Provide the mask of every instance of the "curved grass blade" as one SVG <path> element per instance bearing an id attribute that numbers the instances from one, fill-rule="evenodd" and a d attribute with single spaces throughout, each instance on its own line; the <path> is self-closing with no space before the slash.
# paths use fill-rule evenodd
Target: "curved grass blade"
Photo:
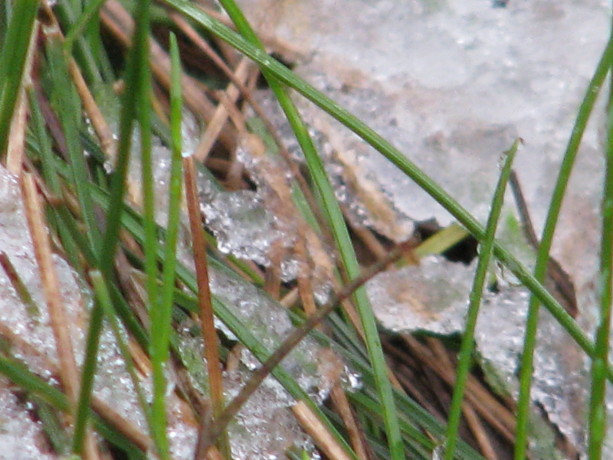
<path id="1" fill-rule="evenodd" d="M 278 80 L 294 89 L 347 127 L 383 155 L 432 197 L 451 214 L 472 234 L 479 240 L 483 239 L 485 231 L 482 225 L 463 207 L 440 186 L 390 143 L 360 120 L 329 98 L 318 91 L 281 64 L 224 25 L 182 0 L 163 0 L 169 5 L 176 9 L 254 60 L 262 67 L 272 72 Z M 540 301 L 580 347 L 591 357 L 594 353 L 594 345 L 574 320 L 560 304 L 526 268 L 501 244 L 494 242 L 494 254 Z M 613 382 L 613 367 L 609 364 L 607 368 L 607 378 Z M 605 52 L 609 57 L 613 52 L 613 45 L 609 44 Z"/>
<path id="2" fill-rule="evenodd" d="M 472 358 L 474 336 L 482 297 L 492 253 L 499 218 L 504 200 L 504 195 L 511 172 L 512 164 L 521 140 L 517 139 L 509 150 L 505 152 L 504 164 L 493 197 L 490 213 L 487 220 L 485 236 L 481 243 L 476 271 L 470 296 L 470 300 L 461 344 L 454 388 L 449 415 L 444 456 L 445 460 L 452 460 L 454 456 L 457 442 L 466 382 L 469 374 Z"/>
<path id="3" fill-rule="evenodd" d="M 360 276 L 360 269 L 343 215 L 324 167 L 306 127 L 297 109 L 281 84 L 273 73 L 262 66 L 262 72 L 285 114 L 290 125 L 303 151 L 309 171 L 319 194 L 327 223 L 332 230 L 343 264 L 348 279 L 352 280 Z M 375 317 L 364 287 L 355 290 L 354 298 L 364 331 L 364 335 L 382 407 L 386 433 L 391 459 L 400 460 L 404 458 L 404 452 L 390 380 L 387 374 L 388 370 L 380 341 Z M 233 0 L 219 0 L 241 34 L 252 44 L 263 51 L 263 46 L 241 11 Z"/>
<path id="4" fill-rule="evenodd" d="M 593 109 L 601 87 L 613 61 L 613 40 L 609 40 L 587 89 L 586 93 L 579 109 L 575 123 L 560 168 L 547 214 L 540 244 L 538 249 L 534 275 L 535 280 L 540 283 L 544 280 L 549 259 L 549 255 L 559 214 L 568 182 L 584 132 Z M 526 455 L 530 406 L 530 398 L 533 370 L 533 356 L 536 345 L 540 302 L 547 306 L 533 290 L 530 300 L 522 353 L 520 379 L 520 389 L 518 407 L 515 455 L 515 459 L 523 459 Z M 611 378 L 611 367 L 608 363 L 604 363 L 609 381 Z M 589 347 L 592 351 L 587 353 L 594 358 L 594 345 L 590 343 Z M 578 342 L 586 351 L 588 350 Z"/>

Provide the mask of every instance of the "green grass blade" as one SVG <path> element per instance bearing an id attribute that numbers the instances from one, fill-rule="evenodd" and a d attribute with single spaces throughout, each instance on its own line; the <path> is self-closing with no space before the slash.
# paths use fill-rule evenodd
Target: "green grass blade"
<path id="1" fill-rule="evenodd" d="M 436 418 L 409 397 L 395 390 L 395 396 L 400 418 L 400 424 L 402 432 L 407 444 L 418 444 L 430 451 L 438 444 L 444 442 L 446 428 Z M 363 382 L 362 391 L 348 394 L 351 401 L 370 408 L 369 412 L 380 417 L 375 400 L 377 395 L 369 389 L 373 387 L 374 377 L 367 363 L 346 350 L 334 347 L 350 364 L 353 370 L 360 373 Z M 456 452 L 459 457 L 465 459 L 481 459 L 482 457 L 463 441 L 458 441 Z M 430 459 L 432 455 L 428 455 L 424 458 Z M 427 432 L 427 436 L 422 433 Z"/>
<path id="2" fill-rule="evenodd" d="M 38 0 L 22 0 L 13 3 L 12 12 L 5 34 L 3 46 L 0 52 L 0 156 L 3 156 L 7 148 L 10 128 L 23 80 L 28 48 L 34 28 L 34 24 L 38 8 Z"/>
<path id="3" fill-rule="evenodd" d="M 77 20 L 73 22 L 68 32 L 65 37 L 64 44 L 64 49 L 70 54 L 75 42 L 84 31 L 90 22 L 96 19 L 105 0 L 95 0 L 89 2 L 83 12 L 79 16 Z"/>
<path id="4" fill-rule="evenodd" d="M 176 263 L 176 247 L 178 238 L 180 222 L 182 183 L 181 160 L 182 143 L 181 134 L 182 107 L 180 79 L 181 71 L 178 48 L 175 35 L 171 33 L 170 40 L 171 60 L 172 64 L 171 75 L 171 110 L 170 117 L 171 139 L 171 162 L 169 188 L 168 219 L 163 260 L 163 275 L 159 301 L 151 300 L 153 307 L 150 311 L 151 323 L 151 357 L 153 370 L 154 396 L 152 407 L 152 416 L 157 438 L 166 438 L 166 414 L 165 401 L 166 383 L 164 373 L 165 366 L 169 356 L 169 342 L 172 320 L 172 310 L 174 298 Z M 157 254 L 153 248 L 149 248 L 153 265 L 155 266 Z M 156 235 L 155 222 L 153 222 L 153 235 Z"/>
<path id="5" fill-rule="evenodd" d="M 69 412 L 70 406 L 67 397 L 59 390 L 51 386 L 35 375 L 31 373 L 25 365 L 12 359 L 10 359 L 4 356 L 0 356 L 0 372 L 20 387 L 37 394 L 50 404 L 64 412 Z"/>
<path id="6" fill-rule="evenodd" d="M 69 56 L 74 56 L 83 72 L 86 79 L 91 84 L 99 83 L 101 80 L 99 67 L 94 56 L 92 51 L 97 48 L 100 37 L 94 37 L 80 33 L 76 38 L 74 42 L 70 42 L 67 47 L 64 48 Z M 65 29 L 70 29 L 77 20 L 77 14 L 75 10 L 80 9 L 75 7 L 65 0 L 57 4 L 55 11 L 60 22 Z M 96 44 L 91 42 L 95 40 Z"/>
<path id="7" fill-rule="evenodd" d="M 607 433 L 607 415 L 606 392 L 607 388 L 606 373 L 606 367 L 610 350 L 609 341 L 611 326 L 611 317 L 613 274 L 613 106 L 609 100 L 607 127 L 606 168 L 602 206 L 602 236 L 600 254 L 600 278 L 599 282 L 600 308 L 600 316 L 595 339 L 596 356 L 592 359 L 591 372 L 591 390 L 589 420 L 588 455 L 590 459 L 599 460 L 603 457 L 603 448 Z"/>
<path id="8" fill-rule="evenodd" d="M 261 71 L 280 104 L 304 153 L 309 171 L 321 198 L 323 210 L 328 224 L 332 230 L 348 279 L 357 278 L 361 272 L 343 215 L 324 167 L 306 127 L 297 109 L 274 74 L 263 66 Z M 404 449 L 400 433 L 391 385 L 388 375 L 388 371 L 378 333 L 375 317 L 364 287 L 360 287 L 353 295 L 364 331 L 367 348 L 376 378 L 376 385 L 381 401 L 390 455 L 393 460 L 404 459 Z M 239 8 L 233 0 L 220 0 L 220 2 L 242 35 L 255 46 L 263 50 L 261 43 Z"/>
<path id="9" fill-rule="evenodd" d="M 140 84 L 140 73 L 143 62 L 148 66 L 147 53 L 148 34 L 149 30 L 148 24 L 138 21 L 136 27 L 134 45 L 130 51 L 125 81 L 126 87 L 123 99 L 120 121 L 120 136 L 118 146 L 118 157 L 111 183 L 111 195 L 107 212 L 106 228 L 98 249 L 98 267 L 105 278 L 110 283 L 113 278 L 113 268 L 115 252 L 117 248 L 123 208 L 123 198 L 125 193 L 127 172 L 130 158 L 132 132 L 136 115 L 136 106 L 132 99 Z M 82 420 L 87 418 L 89 414 L 89 406 L 95 373 L 98 347 L 103 318 L 103 310 L 99 305 L 95 305 L 91 313 L 86 345 L 85 359 L 83 365 L 81 387 L 75 423 L 76 427 L 85 425 Z M 75 432 L 75 437 L 73 441 L 73 450 L 77 452 L 82 451 L 84 433 Z M 136 12 L 137 16 L 147 17 L 147 12 L 149 5 L 147 0 L 141 0 L 138 4 Z"/>
<path id="10" fill-rule="evenodd" d="M 103 314 L 101 307 L 95 305 L 91 314 L 85 351 L 85 359 L 82 367 L 81 384 L 75 419 L 75 429 L 73 437 L 72 451 L 78 454 L 83 453 L 85 436 L 89 415 L 89 407 L 95 374 L 97 354 L 100 334 L 102 328 Z"/>
<path id="11" fill-rule="evenodd" d="M 398 424 L 402 427 L 403 434 L 404 432 L 411 441 L 410 446 L 416 449 L 420 458 L 427 459 L 431 458 L 430 451 L 435 447 L 435 443 L 430 439 L 411 423 L 401 419 Z M 373 396 L 362 392 L 358 392 L 349 396 L 351 401 L 359 408 L 363 409 L 365 413 L 369 415 L 369 419 L 372 421 L 381 419 L 381 414 L 379 408 L 379 404 Z M 410 458 L 416 458 L 414 456 Z"/>
<path id="12" fill-rule="evenodd" d="M 40 421 L 41 428 L 44 430 L 54 451 L 61 456 L 65 456 L 69 453 L 70 443 L 70 439 L 62 422 L 60 414 L 56 411 L 54 407 L 49 404 L 41 398 L 33 394 L 29 394 L 28 398 L 33 402 L 36 409 L 36 414 Z"/>
<path id="13" fill-rule="evenodd" d="M 474 335 L 475 331 L 484 288 L 492 255 L 497 226 L 504 200 L 504 195 L 511 172 L 512 164 L 520 143 L 519 138 L 505 154 L 504 165 L 495 190 L 486 226 L 485 236 L 481 243 L 476 271 L 470 295 L 469 305 L 460 350 L 452 401 L 449 414 L 444 459 L 452 460 L 455 454 L 466 384 L 470 371 L 472 359 Z"/>
<path id="14" fill-rule="evenodd" d="M 86 234 L 92 248 L 99 239 L 99 232 L 94 214 L 93 204 L 87 184 L 90 180 L 85 154 L 79 140 L 79 133 L 82 122 L 80 100 L 72 83 L 69 72 L 67 59 L 58 37 L 54 37 L 50 42 L 47 55 L 47 60 L 53 83 L 53 97 L 54 107 L 62 127 L 72 176 L 71 183 L 75 190 L 80 207 L 80 211 L 86 228 Z"/>
<path id="15" fill-rule="evenodd" d="M 46 185 L 50 192 L 59 197 L 62 191 L 59 174 L 55 166 L 56 163 L 52 149 L 52 142 L 47 133 L 45 128 L 45 124 L 36 95 L 33 88 L 27 88 L 27 94 L 29 103 L 31 120 L 30 124 L 33 135 L 37 142 L 38 146 L 37 152 L 41 160 L 42 174 Z M 57 209 L 48 209 L 48 221 L 51 227 L 55 229 L 61 240 L 67 259 L 71 262 L 71 266 L 82 275 L 84 274 L 80 269 L 79 256 L 79 251 L 74 240 L 66 230 L 63 220 L 59 215 Z M 89 248 L 88 242 L 83 245 Z M 80 233 L 78 237 L 83 237 Z"/>
<path id="16" fill-rule="evenodd" d="M 115 79 L 114 73 L 103 43 L 100 31 L 100 16 L 99 12 L 104 0 L 98 0 L 90 1 L 83 1 L 83 7 L 78 15 L 64 2 L 59 3 L 57 9 L 58 16 L 66 33 L 64 44 L 64 48 L 67 54 L 75 56 L 87 80 L 95 87 L 104 81 L 111 82 Z"/>
<path id="17" fill-rule="evenodd" d="M 158 236 L 155 215 L 155 189 L 153 169 L 152 146 L 153 140 L 151 110 L 152 83 L 149 59 L 150 1 L 142 0 L 139 4 L 137 27 L 134 45 L 140 52 L 135 57 L 138 70 L 135 75 L 135 92 L 137 109 L 136 118 L 140 133 L 141 182 L 143 205 L 143 223 L 145 238 L 143 243 L 144 255 L 145 282 L 151 320 L 151 332 L 150 353 L 152 361 L 153 395 L 151 407 L 152 435 L 160 458 L 166 460 L 170 458 L 165 402 L 166 384 L 164 369 L 168 351 L 168 330 L 171 316 L 160 309 L 165 307 L 159 296 L 157 257 Z M 166 247 L 173 252 L 168 256 L 174 259 L 174 248 Z M 170 262 L 165 258 L 165 264 Z"/>
<path id="18" fill-rule="evenodd" d="M 576 120 L 560 168 L 549 207 L 538 251 L 534 274 L 534 279 L 540 282 L 544 280 L 549 259 L 549 255 L 559 214 L 568 182 L 584 132 L 602 86 L 613 60 L 613 40 L 609 40 L 588 87 L 578 112 Z M 533 369 L 533 356 L 536 345 L 538 325 L 539 301 L 547 306 L 539 296 L 533 290 L 530 300 L 524 340 L 524 347 L 522 352 L 516 438 L 515 459 L 524 459 L 526 455 L 530 409 L 530 398 Z M 604 363 L 609 379 L 611 379 L 611 367 L 608 363 Z M 594 358 L 594 348 L 590 342 L 588 354 Z M 578 343 L 587 351 L 586 347 Z"/>

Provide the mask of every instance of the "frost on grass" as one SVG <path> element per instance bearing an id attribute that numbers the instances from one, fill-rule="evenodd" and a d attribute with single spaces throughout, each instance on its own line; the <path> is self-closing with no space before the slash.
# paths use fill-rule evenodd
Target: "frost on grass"
<path id="1" fill-rule="evenodd" d="M 301 429 L 290 409 L 296 401 L 273 376 L 269 376 L 244 406 L 229 428 L 230 441 L 234 459 L 257 459 L 282 458 L 286 450 L 292 446 L 311 448 L 310 440 Z M 211 288 L 213 293 L 249 331 L 265 349 L 271 352 L 277 348 L 283 339 L 293 328 L 285 310 L 264 293 L 245 281 L 223 270 L 213 269 L 211 273 Z M 343 364 L 331 351 L 321 347 L 314 340 L 306 338 L 279 365 L 319 405 L 326 399 L 333 384 L 342 378 Z M 195 388 L 205 395 L 209 392 L 205 364 L 203 360 L 203 343 L 197 332 L 199 327 L 189 318 L 185 317 L 179 329 L 179 352 L 184 363 L 189 370 L 189 376 Z M 260 367 L 260 362 L 247 348 L 237 343 L 233 348 L 224 368 L 224 387 L 226 402 L 236 396 L 255 370 Z M 237 341 L 236 335 L 220 322 L 218 325 L 228 340 Z M 346 371 L 346 379 L 354 378 L 352 374 Z"/>
<path id="2" fill-rule="evenodd" d="M 3 329 L 4 334 L 8 333 L 18 339 L 18 343 L 8 340 L 14 347 L 13 352 L 17 357 L 27 360 L 34 371 L 46 378 L 51 378 L 52 374 L 47 363 L 48 359 L 57 367 L 55 341 L 49 323 L 49 317 L 46 307 L 38 266 L 35 259 L 31 239 L 23 209 L 19 185 L 16 178 L 0 166 L 0 249 L 4 252 L 31 296 L 34 304 L 29 307 L 23 303 L 4 271 L 0 269 L 0 325 Z M 78 286 L 74 282 L 72 271 L 63 259 L 54 255 L 55 268 L 68 319 L 74 325 L 84 324 L 86 316 L 81 304 L 81 298 Z M 71 329 L 72 346 L 76 348 L 84 341 L 84 333 L 77 326 Z M 27 352 L 28 347 L 37 352 L 33 355 Z"/>
<path id="3" fill-rule="evenodd" d="M 293 446 L 304 448 L 310 451 L 313 447 L 309 437 L 305 435 L 297 421 L 289 409 L 294 403 L 293 399 L 274 378 L 269 377 L 244 405 L 229 429 L 233 457 L 239 459 L 256 459 L 283 458 L 286 451 Z M 250 377 L 251 373 L 245 369 L 237 369 L 226 373 L 224 380 L 225 389 L 228 400 L 237 394 Z"/>
<path id="4" fill-rule="evenodd" d="M 367 284 L 368 293 L 378 318 L 387 329 L 397 332 L 429 331 L 438 334 L 460 333 L 464 328 L 464 321 L 475 268 L 475 262 L 470 266 L 449 262 L 439 256 L 425 259 L 419 267 L 409 267 L 380 274 Z M 539 326 L 532 397 L 533 401 L 545 410 L 549 421 L 553 424 L 577 446 L 583 445 L 585 408 L 587 398 L 586 361 L 582 352 L 559 326 L 549 313 L 543 310 Z M 519 358 L 522 352 L 527 311 L 528 293 L 525 289 L 506 283 L 501 279 L 498 293 L 486 291 L 475 333 L 476 350 L 487 379 L 499 392 L 518 398 L 518 385 Z"/>
<path id="5" fill-rule="evenodd" d="M 291 203 L 291 191 L 288 183 L 289 175 L 282 163 L 265 155 L 259 145 L 250 145 L 248 136 L 240 145 L 237 158 L 246 167 L 257 186 L 255 190 L 228 191 L 223 189 L 212 177 L 201 171 L 198 176 L 201 208 L 208 229 L 215 235 L 218 249 L 239 258 L 253 261 L 265 267 L 278 263 L 283 281 L 294 279 L 306 262 L 293 251 L 297 238 L 310 238 L 310 232 Z M 291 445 L 309 447 L 309 439 L 300 428 L 290 410 L 295 401 L 273 377 L 269 377 L 244 407 L 230 429 L 230 441 L 234 459 L 279 458 Z M 285 309 L 259 289 L 225 270 L 209 266 L 211 291 L 232 313 L 270 354 L 294 328 Z M 316 403 L 321 404 L 327 397 L 332 385 L 341 377 L 342 363 L 311 339 L 306 339 L 281 363 L 282 367 Z M 179 330 L 179 351 L 193 385 L 207 398 L 209 393 L 207 372 L 203 358 L 203 345 L 198 326 L 186 318 Z M 160 145 L 154 149 L 154 173 L 155 179 L 157 220 L 162 226 L 168 192 L 169 150 Z M 251 373 L 261 364 L 247 349 L 239 353 L 237 367 L 224 370 L 224 386 L 227 400 L 236 395 Z M 312 268 L 312 280 L 320 299 L 325 299 L 332 265 L 329 256 L 312 238 L 308 249 Z M 193 267 L 191 248 L 187 238 L 182 238 L 177 249 L 179 260 L 188 267 Z M 216 324 L 230 341 L 238 340 L 233 332 L 217 320 Z M 186 215 L 182 215 L 184 229 L 188 227 Z M 314 258 L 322 262 L 316 265 Z"/>
<path id="6" fill-rule="evenodd" d="M 200 191 L 201 207 L 207 226 L 215 236 L 220 251 L 242 259 L 251 260 L 264 267 L 278 267 L 281 279 L 286 282 L 293 280 L 300 274 L 308 273 L 316 299 L 320 302 L 325 302 L 329 293 L 334 265 L 329 251 L 307 223 L 296 204 L 296 198 L 300 193 L 296 184 L 291 184 L 292 174 L 287 164 L 255 135 L 247 134 L 241 136 L 236 154 L 237 164 L 246 169 L 255 185 L 255 190 L 222 190 L 217 183 L 203 174 L 200 175 Z M 296 249 L 302 244 L 303 251 Z"/>
<path id="7" fill-rule="evenodd" d="M 1 445 L 0 460 L 28 460 L 32 459 L 49 460 L 58 459 L 57 455 L 52 453 L 40 422 L 35 421 L 35 406 L 18 398 L 7 379 L 0 377 L 0 447 Z"/>
<path id="8" fill-rule="evenodd" d="M 296 279 L 299 273 L 308 271 L 317 301 L 322 303 L 327 300 L 331 286 L 330 281 L 334 267 L 330 254 L 307 224 L 294 203 L 294 196 L 297 192 L 291 185 L 292 175 L 286 163 L 256 136 L 249 134 L 241 134 L 238 139 L 236 159 L 228 174 L 230 182 L 240 177 L 245 168 L 255 186 L 253 190 L 227 190 L 206 170 L 198 169 L 197 177 L 201 209 L 207 229 L 214 234 L 218 250 L 244 260 L 250 260 L 264 267 L 279 267 L 281 279 L 286 282 Z M 155 220 L 162 228 L 167 225 L 171 151 L 155 136 L 152 147 L 152 164 L 155 200 Z M 142 207 L 141 174 L 141 158 L 136 154 L 131 157 L 129 176 L 129 198 L 135 207 Z M 184 110 L 182 127 L 184 156 L 190 155 L 197 147 L 197 127 L 193 115 Z M 187 220 L 184 214 L 177 251 L 179 260 L 188 267 L 192 266 Z M 135 130 L 133 137 L 133 152 L 140 153 L 140 141 Z M 304 254 L 299 254 L 295 248 L 298 240 L 304 240 Z M 296 145 L 291 148 L 295 153 Z"/>
<path id="9" fill-rule="evenodd" d="M 33 299 L 34 308 L 23 303 L 3 270 L 0 271 L 0 335 L 9 347 L 11 356 L 26 364 L 30 370 L 53 385 L 58 385 L 58 367 L 55 340 L 51 329 L 39 272 L 23 209 L 20 190 L 16 178 L 0 167 L 0 250 L 6 254 Z M 110 328 L 106 327 L 102 331 L 94 395 L 113 409 L 122 417 L 136 425 L 145 434 L 147 429 L 141 407 Z M 54 265 L 58 276 L 62 305 L 65 310 L 77 364 L 83 360 L 91 296 L 84 283 L 61 257 L 54 255 Z M 41 430 L 40 426 L 27 421 L 28 417 L 26 407 L 16 407 L 7 389 L 3 387 L 0 391 L 0 405 L 4 404 L 6 411 L 0 411 L 5 417 L 11 415 L 11 421 L 2 426 L 2 446 L 15 447 L 19 450 L 2 449 L 3 458 L 49 458 L 42 452 L 38 455 L 34 454 L 37 444 L 33 430 Z M 190 458 L 185 449 L 193 449 L 195 444 L 196 428 L 195 422 L 187 420 L 177 398 L 171 395 L 168 399 L 169 413 L 169 433 L 180 432 L 182 438 L 172 444 L 173 453 L 179 458 Z M 148 377 L 140 377 L 146 398 L 151 393 Z M 18 431 L 14 428 L 22 419 L 24 424 Z M 28 456 L 20 457 L 22 452 L 29 452 Z M 185 442 L 186 436 L 191 442 Z"/>
<path id="10" fill-rule="evenodd" d="M 294 328 L 285 310 L 262 291 L 240 279 L 230 274 L 216 270 L 211 272 L 211 289 L 218 298 L 227 305 L 232 307 L 233 313 L 243 324 L 248 325 L 250 333 L 270 352 L 274 351 Z M 282 361 L 281 365 L 317 403 L 322 403 L 335 380 L 325 376 L 339 376 L 334 370 L 340 364 L 334 357 L 329 355 L 327 349 L 320 347 L 312 338 L 306 338 Z M 242 362 L 247 368 L 252 370 L 259 366 L 258 361 L 249 352 L 241 353 Z"/>
<path id="11" fill-rule="evenodd" d="M 274 246 L 281 250 L 287 249 L 293 241 L 294 232 L 288 232 L 283 230 L 280 222 L 273 213 L 265 208 L 260 194 L 251 190 L 231 191 L 213 190 L 209 189 L 202 192 L 202 207 L 208 228 L 212 229 L 216 237 L 218 248 L 223 252 L 247 260 L 251 260 L 263 266 L 269 267 L 271 263 L 271 253 Z M 296 276 L 295 267 L 292 271 L 284 270 L 284 277 L 290 279 Z"/>
<path id="12" fill-rule="evenodd" d="M 542 227 L 556 175 L 581 99 L 609 34 L 608 5 L 601 1 L 510 1 L 505 8 L 493 8 L 493 2 L 477 0 L 453 0 L 445 2 L 372 2 L 355 8 L 351 0 L 280 2 L 269 0 L 241 0 L 254 24 L 290 46 L 301 57 L 292 69 L 374 128 L 421 168 L 474 215 L 484 223 L 499 170 L 498 157 L 518 135 L 526 141 L 515 164 L 538 234 Z M 357 223 L 369 226 L 396 242 L 408 238 L 414 222 L 435 217 L 442 226 L 452 222 L 451 216 L 386 160 L 313 105 L 297 97 L 303 115 L 321 139 L 323 155 L 341 200 Z M 589 330 L 595 314 L 593 296 L 597 278 L 597 252 L 603 161 L 598 122 L 602 122 L 602 106 L 584 137 L 560 219 L 552 254 L 573 279 L 581 311 L 580 322 Z M 471 275 L 466 268 L 440 261 L 436 265 L 427 260 L 421 267 L 386 274 L 368 286 L 380 321 L 393 330 L 453 331 L 457 327 L 462 304 L 466 304 Z M 534 398 L 570 440 L 580 445 L 586 386 L 582 382 L 586 365 L 559 328 L 544 315 L 536 366 Z M 516 375 L 526 298 L 507 285 L 498 297 L 490 297 L 483 306 L 478 345 L 511 387 Z M 465 290 L 456 299 L 445 299 L 447 294 L 429 292 L 439 284 L 449 292 Z M 508 221 L 502 222 L 500 232 L 513 233 Z M 511 242 L 510 249 L 523 255 L 525 249 Z M 400 292 L 398 285 L 410 286 L 412 293 Z M 507 209 L 514 209 L 509 195 Z"/>
<path id="13" fill-rule="evenodd" d="M 312 235 L 291 203 L 290 174 L 278 159 L 268 157 L 261 145 L 253 145 L 254 138 L 248 136 L 240 141 L 236 164 L 248 168 L 251 179 L 257 184 L 256 190 L 227 191 L 206 171 L 198 171 L 198 184 L 202 210 L 207 228 L 215 235 L 218 248 L 221 252 L 268 267 L 278 263 L 283 281 L 293 280 L 308 263 L 316 297 L 323 302 L 328 296 L 330 275 L 333 266 L 328 253 Z M 280 458 L 289 446 L 309 446 L 309 440 L 297 424 L 290 410 L 295 401 L 271 376 L 240 413 L 238 419 L 230 428 L 230 440 L 234 458 L 241 459 Z M 293 327 L 285 309 L 258 289 L 224 271 L 210 267 L 211 290 L 233 313 L 269 352 L 273 352 Z M 282 366 L 315 401 L 321 404 L 327 396 L 332 385 L 341 377 L 342 363 L 312 340 L 306 339 L 283 361 Z M 203 361 L 203 346 L 198 326 L 185 318 L 185 324 L 179 328 L 178 351 L 189 372 L 191 382 L 206 398 L 209 394 L 207 370 Z M 154 139 L 152 153 L 156 222 L 164 228 L 167 223 L 170 166 L 170 150 L 158 139 Z M 168 432 L 176 458 L 192 458 L 196 434 L 193 420 L 183 420 L 185 414 L 172 410 Z M 243 349 L 238 368 L 224 372 L 226 398 L 234 396 L 260 362 L 249 352 Z M 187 215 L 182 214 L 181 236 L 177 249 L 177 259 L 193 272 L 193 256 L 189 239 Z M 140 206 L 140 159 L 133 155 L 130 167 L 130 197 L 134 205 Z M 186 153 L 194 150 L 197 137 L 192 116 L 184 111 L 183 133 Z M 298 255 L 293 249 L 298 238 L 305 238 L 308 244 L 307 257 Z M 232 342 L 238 338 L 218 319 L 215 324 Z M 103 394 L 112 399 L 118 391 L 106 385 Z M 126 374 L 122 375 L 119 388 L 129 385 Z M 348 380 L 356 377 L 347 369 L 342 377 Z M 139 138 L 134 136 L 135 152 L 139 152 Z M 102 381 L 114 375 L 103 371 Z M 121 366 L 121 362 L 110 358 L 107 362 Z M 136 401 L 136 394 L 128 391 L 129 398 Z M 144 422 L 141 416 L 137 421 L 141 427 Z M 242 173 L 240 168 L 233 173 Z"/>
<path id="14" fill-rule="evenodd" d="M 352 0 L 300 1 L 289 6 L 275 0 L 241 0 L 254 25 L 261 27 L 301 57 L 292 69 L 374 128 L 443 187 L 472 213 L 484 222 L 498 172 L 498 157 L 518 135 L 526 141 L 515 162 L 537 229 L 541 228 L 556 174 L 581 99 L 609 33 L 607 5 L 599 0 L 546 2 L 512 1 L 504 8 L 492 8 L 492 2 L 477 0 L 455 0 L 437 3 L 380 1 L 354 7 Z M 393 240 L 402 242 L 411 234 L 413 222 L 435 217 L 443 227 L 451 221 L 451 216 L 392 165 L 346 129 L 302 98 L 295 98 L 305 118 L 322 139 L 324 156 L 333 179 L 347 191 L 338 195 L 349 208 L 359 210 L 358 221 Z M 592 249 L 598 241 L 597 231 L 602 158 L 597 126 L 592 125 L 586 133 L 563 211 L 553 254 L 569 270 L 579 291 L 588 288 L 593 279 L 596 258 Z"/>

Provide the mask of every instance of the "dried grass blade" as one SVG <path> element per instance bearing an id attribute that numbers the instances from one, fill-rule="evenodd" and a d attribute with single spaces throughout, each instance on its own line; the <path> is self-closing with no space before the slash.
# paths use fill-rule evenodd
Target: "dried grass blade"
<path id="1" fill-rule="evenodd" d="M 199 311 L 202 331 L 205 345 L 204 350 L 206 362 L 208 368 L 214 419 L 220 416 L 223 410 L 223 384 L 218 349 L 218 340 L 214 322 L 214 314 L 211 300 L 206 249 L 206 242 L 202 225 L 196 181 L 196 172 L 193 157 L 183 158 L 185 181 L 185 191 L 192 238 L 198 288 Z"/>

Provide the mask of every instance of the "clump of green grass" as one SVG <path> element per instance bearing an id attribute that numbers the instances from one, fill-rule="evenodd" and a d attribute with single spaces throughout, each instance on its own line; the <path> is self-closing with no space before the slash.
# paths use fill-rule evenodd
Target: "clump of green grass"
<path id="1" fill-rule="evenodd" d="M 188 382 L 176 391 L 189 403 L 190 417 L 200 422 L 198 455 L 232 457 L 226 427 L 267 375 L 271 374 L 299 404 L 301 421 L 322 452 L 333 458 L 429 458 L 443 448 L 445 458 L 481 458 L 480 454 L 458 437 L 462 406 L 472 355 L 472 335 L 491 254 L 515 274 L 532 295 L 524 345 L 514 458 L 526 458 L 532 365 L 540 305 L 544 306 L 593 362 L 589 428 L 590 458 L 601 458 L 606 429 L 605 388 L 613 373 L 608 357 L 613 220 L 612 125 L 609 117 L 601 251 L 602 284 L 600 321 L 595 341 L 589 338 L 554 297 L 542 286 L 558 214 L 581 138 L 612 61 L 613 39 L 609 42 L 587 90 L 563 160 L 540 245 L 535 272 L 531 273 L 494 236 L 516 143 L 508 153 L 486 227 L 385 139 L 267 54 L 257 36 L 233 0 L 221 1 L 236 30 L 191 3 L 181 0 L 166 0 L 159 7 L 146 0 L 130 2 L 130 12 L 115 2 L 60 1 L 53 10 L 33 0 L 6 2 L 1 11 L 0 100 L 0 150 L 4 164 L 20 177 L 35 177 L 46 204 L 46 224 L 58 248 L 93 294 L 94 304 L 88 316 L 86 347 L 78 381 L 61 373 L 60 386 L 36 375 L 7 350 L 0 357 L 0 371 L 41 406 L 66 415 L 70 423 L 58 423 L 59 416 L 42 418 L 57 453 L 71 452 L 91 459 L 108 446 L 130 458 L 143 458 L 151 452 L 164 459 L 173 457 L 168 435 L 168 369 L 178 369 L 176 312 L 195 318 L 205 342 L 209 395 L 211 411 L 189 396 L 198 393 Z M 363 284 L 395 260 L 411 252 L 413 259 L 431 250 L 433 240 L 416 249 L 411 242 L 394 249 L 367 272 L 360 269 L 355 246 L 316 147 L 288 93 L 303 95 L 375 148 L 446 209 L 481 243 L 480 261 L 460 353 L 448 423 L 442 422 L 405 394 L 388 367 L 377 324 Z M 171 33 L 220 48 L 222 42 L 254 61 L 280 104 L 304 153 L 309 178 L 303 178 L 295 164 L 291 189 L 297 218 L 325 244 L 332 243 L 337 254 L 336 282 L 340 287 L 329 303 L 316 309 L 307 286 L 298 284 L 296 305 L 290 311 L 296 328 L 275 351 L 266 347 L 233 308 L 208 290 L 208 272 L 212 266 L 260 289 L 264 285 L 277 303 L 294 287 L 279 280 L 278 267 L 263 268 L 226 256 L 215 250 L 215 239 L 202 228 L 196 189 L 196 169 L 214 171 L 219 182 L 230 176 L 236 139 L 247 131 L 239 110 L 226 109 L 234 124 L 221 125 L 205 164 L 194 165 L 193 159 L 181 159 L 183 102 L 208 128 L 220 114 L 213 90 L 181 68 L 189 66 L 189 49 Z M 357 392 L 333 392 L 331 407 L 320 407 L 279 363 L 308 334 L 332 349 L 363 377 L 363 387 Z M 108 417 L 92 397 L 101 333 L 106 320 L 110 325 L 134 385 L 147 426 L 147 433 L 135 432 Z M 219 340 L 212 319 L 214 314 L 262 364 L 235 400 L 224 401 L 220 369 L 232 358 L 232 344 Z M 171 163 L 165 226 L 158 226 L 152 150 L 155 138 L 168 144 Z M 179 263 L 178 246 L 182 215 L 190 221 L 196 272 Z M 148 402 L 140 383 L 134 346 L 145 352 L 152 377 L 152 399 Z M 116 122 L 109 122 L 100 106 L 114 106 L 96 99 L 102 92 L 121 107 Z M 248 83 L 215 73 L 214 84 L 234 84 L 248 101 Z M 141 175 L 137 185 L 127 180 L 132 156 L 138 156 Z M 209 58 L 227 71 L 236 55 L 226 52 L 225 59 Z M 170 35 L 168 52 L 149 41 L 161 35 Z M 144 293 L 144 309 L 128 286 L 138 286 Z M 121 79 L 119 95 L 110 90 Z M 93 428 L 100 436 L 100 442 L 90 435 Z"/>

